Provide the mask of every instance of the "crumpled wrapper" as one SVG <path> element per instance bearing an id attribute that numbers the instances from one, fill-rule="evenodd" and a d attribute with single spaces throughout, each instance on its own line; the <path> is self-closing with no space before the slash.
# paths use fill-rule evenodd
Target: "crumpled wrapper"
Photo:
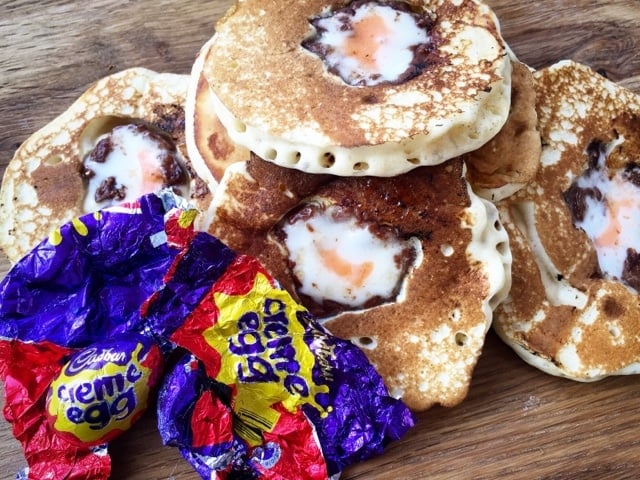
<path id="1" fill-rule="evenodd" d="M 21 443 L 28 466 L 27 473 L 29 479 L 105 479 L 109 477 L 111 466 L 106 444 L 90 445 L 77 444 L 56 433 L 47 417 L 46 402 L 51 384 L 59 376 L 64 365 L 75 353 L 117 337 L 146 331 L 139 309 L 144 301 L 163 284 L 163 277 L 183 246 L 194 232 L 191 226 L 192 212 L 176 210 L 173 197 L 149 195 L 132 204 L 108 209 L 81 217 L 62 226 L 15 265 L 0 284 L 0 378 L 4 383 L 6 400 L 4 410 L 5 418 L 12 424 L 13 434 Z M 154 363 L 152 370 L 160 368 Z"/>
<path id="2" fill-rule="evenodd" d="M 175 445 L 203 478 L 327 479 L 337 477 L 346 466 L 381 452 L 387 443 L 400 437 L 415 423 L 411 413 L 401 401 L 390 397 L 379 376 L 359 348 L 330 334 L 286 294 L 254 258 L 238 255 L 209 234 L 193 230 L 196 211 L 167 190 L 141 197 L 137 202 L 107 209 L 78 218 L 61 227 L 14 266 L 0 285 L 0 378 L 5 384 L 6 403 L 4 413 L 24 451 L 29 479 L 108 479 L 111 467 L 106 442 L 113 436 L 107 431 L 104 444 L 82 443 L 82 435 L 63 435 L 54 428 L 57 409 L 47 414 L 47 399 L 57 387 L 62 399 L 73 402 L 57 410 L 73 408 L 91 396 L 83 390 L 65 390 L 65 365 L 74 365 L 81 353 L 120 336 L 142 335 L 159 347 L 166 361 L 179 349 L 185 354 L 164 377 L 158 402 L 158 426 L 164 443 Z M 154 381 L 163 374 L 156 360 L 142 368 Z M 124 361 L 108 368 L 128 368 L 131 362 Z M 86 418 L 76 409 L 70 419 Z M 94 405 L 92 412 L 105 412 Z"/>
<path id="3" fill-rule="evenodd" d="M 192 353 L 177 364 L 162 386 L 158 406 L 160 432 L 165 443 L 176 446 L 204 479 L 221 478 L 307 479 L 316 480 L 336 477 L 346 466 L 380 453 L 388 442 L 400 438 L 414 423 L 412 414 L 402 402 L 390 396 L 381 379 L 362 351 L 351 343 L 333 336 L 283 290 L 254 258 L 236 254 L 216 239 L 206 234 L 197 234 L 172 267 L 164 285 L 147 305 L 146 312 L 152 331 Z M 173 323 L 166 321 L 172 314 L 179 318 Z"/>

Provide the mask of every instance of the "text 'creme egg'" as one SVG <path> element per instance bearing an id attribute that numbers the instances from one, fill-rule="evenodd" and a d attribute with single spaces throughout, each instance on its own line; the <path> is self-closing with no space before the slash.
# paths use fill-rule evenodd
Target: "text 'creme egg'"
<path id="1" fill-rule="evenodd" d="M 134 422 L 140 418 L 147 408 L 149 396 L 159 378 L 162 357 L 159 347 L 150 339 L 142 335 L 131 334 L 124 338 L 120 338 L 95 344 L 75 353 L 63 367 L 60 373 L 51 384 L 47 399 L 47 411 L 50 424 L 57 433 L 72 443 L 82 445 L 96 445 L 108 442 L 130 428 Z"/>

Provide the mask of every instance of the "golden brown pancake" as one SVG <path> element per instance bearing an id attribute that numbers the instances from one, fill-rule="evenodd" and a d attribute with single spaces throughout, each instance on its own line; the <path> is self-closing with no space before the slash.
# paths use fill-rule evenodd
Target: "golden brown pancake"
<path id="1" fill-rule="evenodd" d="M 150 148 L 160 156 L 141 161 L 139 186 L 158 185 L 171 186 L 184 196 L 206 207 L 210 198 L 208 187 L 194 174 L 188 162 L 184 140 L 184 106 L 189 76 L 157 72 L 139 68 L 133 68 L 106 77 L 92 85 L 63 113 L 30 137 L 19 147 L 6 169 L 0 192 L 0 246 L 14 263 L 47 236 L 51 230 L 75 217 L 121 200 L 126 202 L 137 188 L 127 170 L 119 177 L 118 166 L 124 163 L 114 164 L 110 155 L 126 150 L 127 143 L 133 143 L 137 153 L 144 156 Z"/>
<path id="2" fill-rule="evenodd" d="M 535 84 L 532 71 L 526 65 L 513 58 L 512 63 L 512 78 L 511 101 L 509 115 L 505 124 L 497 135 L 480 148 L 464 155 L 464 159 L 468 168 L 467 177 L 475 192 L 484 198 L 494 201 L 499 201 L 525 186 L 535 175 L 539 166 L 542 145 L 537 123 Z"/>
<path id="3" fill-rule="evenodd" d="M 328 173 L 344 176 L 361 175 L 392 176 L 423 165 L 434 165 L 480 147 L 498 133 L 509 112 L 511 66 L 495 15 L 487 5 L 478 1 L 437 1 L 377 2 L 312 0 L 303 2 L 284 2 L 277 0 L 247 0 L 236 3 L 219 22 L 204 62 L 203 74 L 209 85 L 215 112 L 234 142 L 277 164 L 311 173 Z M 404 72 L 387 73 L 400 58 L 398 53 L 384 59 L 375 52 L 362 52 L 375 43 L 368 40 L 365 24 L 346 13 L 371 5 L 408 11 L 419 20 L 409 20 L 409 28 L 398 26 L 391 20 L 378 30 L 394 28 L 384 41 L 394 45 L 395 39 L 418 42 L 397 50 L 417 52 Z M 373 58 L 380 71 L 353 85 L 332 64 L 329 54 L 338 51 L 345 58 L 352 54 L 362 66 Z M 353 50 L 321 43 L 326 26 L 323 22 L 330 17 L 346 28 L 330 27 L 340 31 L 352 29 L 355 33 L 344 44 L 364 38 Z M 372 85 L 361 82 L 384 77 L 384 82 Z"/>
<path id="4" fill-rule="evenodd" d="M 227 166 L 233 162 L 249 160 L 249 150 L 235 144 L 229 137 L 226 130 L 214 112 L 212 102 L 212 95 L 207 81 L 202 72 L 205 58 L 211 46 L 210 40 L 201 49 L 192 67 L 191 75 L 185 110 L 186 123 L 185 127 L 187 151 L 194 169 L 200 177 L 210 185 L 216 185 L 222 177 Z"/>
<path id="5" fill-rule="evenodd" d="M 464 164 L 459 158 L 438 166 L 425 167 L 394 177 L 347 177 L 311 174 L 275 165 L 252 156 L 251 161 L 230 164 L 217 188 L 212 202 L 215 213 L 208 231 L 239 251 L 256 256 L 285 288 L 307 307 L 336 335 L 350 339 L 363 349 L 382 376 L 393 395 L 400 397 L 414 410 L 424 410 L 437 403 L 451 407 L 464 399 L 492 317 L 492 310 L 508 291 L 510 256 L 506 232 L 500 227 L 495 206 L 473 194 L 464 177 Z"/>
<path id="6" fill-rule="evenodd" d="M 538 117 L 543 146 L 540 169 L 532 183 L 497 205 L 509 235 L 513 258 L 513 284 L 509 297 L 496 311 L 494 326 L 499 335 L 529 363 L 548 373 L 581 381 L 597 380 L 609 375 L 640 373 L 640 303 L 637 298 L 640 287 L 640 245 L 638 234 L 640 227 L 640 97 L 606 79 L 584 65 L 571 61 L 563 61 L 535 73 Z"/>

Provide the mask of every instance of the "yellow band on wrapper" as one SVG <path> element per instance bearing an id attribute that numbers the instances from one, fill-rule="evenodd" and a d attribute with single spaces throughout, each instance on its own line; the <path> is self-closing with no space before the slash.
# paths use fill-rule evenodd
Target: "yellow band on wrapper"
<path id="1" fill-rule="evenodd" d="M 124 340 L 118 343 L 111 342 L 86 348 L 73 356 L 62 369 L 59 375 L 51 384 L 47 399 L 47 412 L 50 423 L 56 432 L 72 443 L 84 445 L 95 445 L 104 443 L 130 428 L 133 424 L 147 408 L 149 394 L 154 382 L 155 374 L 154 362 L 149 363 L 149 347 L 140 342 Z M 158 351 L 158 347 L 152 344 L 151 348 Z M 158 352 L 154 357 L 161 358 Z"/>
<path id="2" fill-rule="evenodd" d="M 314 400 L 317 393 L 328 393 L 328 386 L 314 383 L 312 372 L 316 359 L 304 341 L 305 327 L 296 317 L 296 313 L 304 309 L 293 301 L 287 292 L 274 288 L 263 274 L 258 273 L 250 293 L 239 298 L 220 292 L 214 293 L 215 303 L 220 310 L 220 317 L 216 325 L 204 332 L 205 339 L 216 351 L 223 352 L 221 368 L 216 380 L 226 384 L 235 384 L 237 389 L 233 410 L 241 421 L 269 432 L 280 416 L 271 406 L 280 402 L 288 411 L 293 412 L 303 403 L 313 404 L 318 410 L 325 410 Z M 249 428 L 242 437 L 251 444 L 259 443 L 262 438 L 251 436 Z"/>

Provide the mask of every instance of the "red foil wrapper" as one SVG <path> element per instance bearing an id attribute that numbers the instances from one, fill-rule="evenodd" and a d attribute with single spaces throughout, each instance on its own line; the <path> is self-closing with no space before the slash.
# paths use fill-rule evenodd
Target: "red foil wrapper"
<path id="1" fill-rule="evenodd" d="M 401 437 L 415 422 L 403 402 L 390 397 L 379 375 L 357 347 L 330 334 L 280 288 L 255 259 L 238 255 L 216 239 L 192 228 L 196 212 L 167 191 L 143 197 L 133 204 L 115 207 L 81 217 L 63 226 L 13 267 L 0 284 L 0 377 L 5 383 L 6 403 L 4 412 L 24 450 L 30 479 L 107 479 L 111 473 L 107 442 L 128 427 L 111 421 L 127 412 L 133 422 L 143 411 L 132 408 L 130 391 L 141 377 L 150 389 L 160 373 L 158 346 L 167 355 L 179 347 L 191 353 L 165 377 L 159 402 L 159 429 L 164 441 L 177 446 L 203 478 L 323 479 L 336 477 L 345 466 L 380 453 L 388 442 Z M 109 341 L 122 338 L 146 338 L 152 345 L 122 348 L 126 358 L 120 359 L 117 346 Z M 90 425 L 106 429 L 91 436 Z M 102 369 L 101 361 L 107 359 L 110 367 Z M 88 371 L 79 375 L 84 360 Z M 55 421 L 66 415 L 66 425 Z M 103 345 L 110 353 L 97 353 Z"/>
<path id="2" fill-rule="evenodd" d="M 381 379 L 362 351 L 351 343 L 333 336 L 283 290 L 254 258 L 237 255 L 210 235 L 198 234 L 178 258 L 165 279 L 165 285 L 146 306 L 145 314 L 154 333 L 168 339 L 193 354 L 182 359 L 164 380 L 158 403 L 159 430 L 165 443 L 176 446 L 204 479 L 259 478 L 278 480 L 335 478 L 347 466 L 382 452 L 387 443 L 400 437 L 415 424 L 411 413 L 401 401 L 390 396 Z M 166 318 L 177 313 L 182 320 L 172 325 Z"/>
<path id="3" fill-rule="evenodd" d="M 0 284 L 0 378 L 4 382 L 6 399 L 4 413 L 24 451 L 29 479 L 99 480 L 109 478 L 111 465 L 106 443 L 136 420 L 144 410 L 146 403 L 129 389 L 136 383 L 152 388 L 159 378 L 161 355 L 152 336 L 137 336 L 147 330 L 140 313 L 141 305 L 163 284 L 163 278 L 182 248 L 193 236 L 194 210 L 176 208 L 173 195 L 149 195 L 132 204 L 115 207 L 81 217 L 62 226 L 15 265 Z M 98 361 L 83 371 L 74 372 L 77 378 L 70 374 L 59 385 L 61 395 L 69 403 L 61 407 L 61 412 L 71 411 L 66 427 L 55 427 L 58 414 L 47 413 L 47 399 L 63 372 L 64 367 L 94 347 L 118 350 L 112 339 L 124 337 L 129 344 L 124 350 L 125 360 L 103 365 Z M 82 439 L 75 434 L 90 424 L 87 420 L 105 426 L 94 437 Z M 141 344 L 144 355 L 132 355 L 130 339 Z M 112 423 L 112 418 L 122 417 L 126 424 Z"/>

